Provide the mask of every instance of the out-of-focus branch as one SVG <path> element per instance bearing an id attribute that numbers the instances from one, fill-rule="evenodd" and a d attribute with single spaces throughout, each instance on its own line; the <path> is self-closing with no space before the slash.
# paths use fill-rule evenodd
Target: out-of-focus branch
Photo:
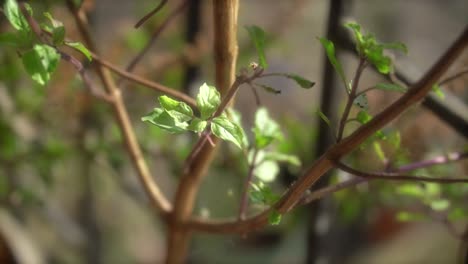
<path id="1" fill-rule="evenodd" d="M 107 93 L 112 99 L 111 104 L 125 143 L 128 152 L 131 158 L 133 164 L 137 171 L 137 175 L 152 203 L 165 217 L 172 207 L 170 203 L 161 191 L 159 187 L 154 180 L 144 159 L 143 154 L 137 140 L 125 105 L 120 90 L 116 85 L 108 69 L 101 65 L 98 65 L 97 70 L 99 76 Z M 87 46 L 92 50 L 96 51 L 96 47 L 89 32 L 89 29 L 86 18 L 86 14 L 80 10 L 76 8 L 72 0 L 67 0 L 66 2 L 68 7 L 73 15 Z"/>
<path id="2" fill-rule="evenodd" d="M 168 1 L 169 0 L 162 0 L 156 7 L 142 18 L 136 23 L 135 28 L 138 28 L 150 18 L 154 15 L 160 10 L 161 10 Z"/>

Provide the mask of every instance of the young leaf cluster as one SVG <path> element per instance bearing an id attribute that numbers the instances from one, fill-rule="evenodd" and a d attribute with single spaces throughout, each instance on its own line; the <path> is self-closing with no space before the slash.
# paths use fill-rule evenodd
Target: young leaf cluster
<path id="1" fill-rule="evenodd" d="M 150 113 L 142 118 L 142 121 L 147 122 L 167 131 L 171 133 L 180 133 L 190 131 L 200 134 L 209 128 L 209 132 L 222 139 L 234 143 L 237 147 L 242 148 L 246 146 L 247 139 L 241 126 L 236 122 L 231 121 L 225 112 L 217 116 L 214 115 L 221 103 L 221 98 L 219 93 L 216 88 L 205 83 L 200 88 L 196 100 L 198 109 L 200 113 L 199 117 L 195 115 L 191 107 L 183 102 L 175 100 L 165 95 L 159 97 L 160 108 L 156 108 Z"/>
<path id="2" fill-rule="evenodd" d="M 16 0 L 6 0 L 3 9 L 6 17 L 16 32 L 8 32 L 0 34 L 0 44 L 11 46 L 16 49 L 22 58 L 22 62 L 27 72 L 35 82 L 41 85 L 45 85 L 50 79 L 51 75 L 56 69 L 61 56 L 56 49 L 60 46 L 65 45 L 72 47 L 85 55 L 91 61 L 91 53 L 80 42 L 69 42 L 65 40 L 65 36 L 66 32 L 63 23 L 53 18 L 51 14 L 46 12 L 44 16 L 50 23 L 44 23 L 40 25 L 41 32 L 35 32 L 22 12 L 20 7 Z M 33 9 L 25 2 L 24 6 L 29 16 L 33 17 Z"/>

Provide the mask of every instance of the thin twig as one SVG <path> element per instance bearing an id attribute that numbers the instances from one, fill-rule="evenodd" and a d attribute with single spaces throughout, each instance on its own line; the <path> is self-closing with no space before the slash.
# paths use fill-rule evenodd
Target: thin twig
<path id="1" fill-rule="evenodd" d="M 344 131 L 349 114 L 354 101 L 355 100 L 359 82 L 361 75 L 367 64 L 366 60 L 364 58 L 360 58 L 358 67 L 356 71 L 355 76 L 352 82 L 352 86 L 350 91 L 347 97 L 347 102 L 343 113 L 341 117 L 337 134 L 337 142 L 340 142 L 342 140 Z"/>
<path id="2" fill-rule="evenodd" d="M 249 166 L 247 177 L 244 184 L 243 190 L 241 196 L 241 202 L 239 208 L 239 212 L 238 219 L 240 220 L 244 220 L 246 215 L 246 211 L 248 206 L 248 191 L 251 185 L 254 173 L 254 170 L 257 165 L 256 162 L 257 157 L 259 152 L 259 148 L 255 148 L 253 154 L 252 159 Z"/>
<path id="3" fill-rule="evenodd" d="M 183 93 L 176 90 L 155 82 L 149 80 L 132 73 L 126 71 L 119 68 L 110 62 L 102 58 L 93 52 L 92 54 L 93 59 L 101 65 L 107 68 L 113 72 L 127 79 L 157 91 L 168 95 L 174 98 L 182 101 L 186 103 L 192 107 L 192 108 L 197 109 L 196 102 L 193 98 Z"/>
<path id="4" fill-rule="evenodd" d="M 133 71 L 136 66 L 144 56 L 150 49 L 160 35 L 175 18 L 186 8 L 189 1 L 190 0 L 183 0 L 181 4 L 173 10 L 161 24 L 156 28 L 152 34 L 150 39 L 146 44 L 144 48 L 131 60 L 126 68 L 127 73 L 128 72 L 133 72 Z M 163 2 L 160 3 L 163 4 Z"/>
<path id="5" fill-rule="evenodd" d="M 445 78 L 439 82 L 439 85 L 442 86 L 448 84 L 448 83 L 453 81 L 459 78 L 468 73 L 468 67 L 465 67 L 452 75 Z"/>
<path id="6" fill-rule="evenodd" d="M 398 173 L 376 172 L 366 172 L 355 169 L 348 166 L 338 161 L 334 163 L 336 167 L 344 171 L 359 177 L 366 178 L 375 179 L 379 179 L 393 181 L 407 181 L 430 182 L 443 184 L 464 183 L 468 183 L 468 178 L 433 178 L 420 176 L 404 175 Z"/>
<path id="7" fill-rule="evenodd" d="M 169 0 L 162 0 L 155 8 L 142 18 L 136 23 L 134 27 L 137 28 L 138 28 L 150 18 L 154 15 L 160 10 L 161 10 L 168 1 Z"/>
<path id="8" fill-rule="evenodd" d="M 461 153 L 451 153 L 441 156 L 436 157 L 431 159 L 413 163 L 399 167 L 398 172 L 403 173 L 401 172 L 406 172 L 414 170 L 431 166 L 444 164 L 457 161 L 468 158 L 468 152 L 463 152 Z"/>

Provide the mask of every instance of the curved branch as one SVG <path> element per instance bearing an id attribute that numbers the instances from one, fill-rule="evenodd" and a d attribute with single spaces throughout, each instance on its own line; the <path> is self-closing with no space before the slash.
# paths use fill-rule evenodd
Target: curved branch
<path id="1" fill-rule="evenodd" d="M 162 192 L 152 176 L 135 135 L 126 107 L 124 103 L 120 89 L 116 85 L 108 69 L 99 63 L 97 68 L 97 72 L 102 82 L 107 93 L 112 99 L 111 104 L 127 149 L 140 181 L 146 193 L 149 197 L 152 203 L 161 213 L 164 218 L 167 215 L 173 207 Z M 91 47 L 92 50 L 96 50 L 94 43 L 89 32 L 88 24 L 86 22 L 86 15 L 76 8 L 72 0 L 67 0 L 67 5 L 73 15 L 82 35 L 86 42 L 87 46 Z"/>
<path id="2" fill-rule="evenodd" d="M 154 15 L 160 10 L 161 10 L 168 1 L 169 0 L 162 0 L 155 8 L 142 18 L 136 23 L 134 27 L 137 28 L 138 28 L 150 18 Z"/>
<path id="3" fill-rule="evenodd" d="M 384 110 L 368 123 L 359 128 L 352 134 L 330 148 L 317 160 L 316 160 L 298 181 L 294 183 L 291 187 L 273 207 L 257 215 L 242 221 L 212 221 L 208 222 L 204 219 L 195 218 L 187 224 L 187 228 L 194 230 L 217 233 L 246 233 L 265 226 L 268 222 L 268 217 L 269 213 L 273 208 L 280 213 L 285 213 L 295 206 L 298 201 L 303 197 L 303 193 L 307 190 L 324 174 L 334 167 L 334 163 L 360 145 L 366 139 L 395 118 L 411 106 L 421 101 L 428 92 L 431 91 L 432 86 L 446 71 L 449 67 L 468 45 L 468 26 L 455 42 L 445 53 L 432 67 L 420 81 L 413 85 L 411 89 L 399 99 Z"/>

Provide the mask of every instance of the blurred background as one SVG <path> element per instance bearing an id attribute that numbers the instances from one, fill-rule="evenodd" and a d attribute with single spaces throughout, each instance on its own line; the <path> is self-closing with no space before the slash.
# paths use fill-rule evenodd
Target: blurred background
<path id="1" fill-rule="evenodd" d="M 0 263 L 162 263 L 165 255 L 166 230 L 157 213 L 152 210 L 122 144 L 120 133 L 109 107 L 87 94 L 74 68 L 61 62 L 51 82 L 44 87 L 38 86 L 27 76 L 16 51 L 0 45 Z M 468 24 L 468 4 L 466 0 L 396 0 L 392 1 L 376 0 L 292 0 L 288 1 L 240 0 L 238 37 L 239 47 L 238 69 L 258 59 L 244 25 L 262 26 L 268 37 L 266 52 L 271 71 L 296 73 L 318 83 L 312 90 L 301 89 L 286 79 L 268 79 L 263 82 L 281 90 L 279 95 L 259 91 L 261 101 L 281 125 L 287 139 L 278 148 L 301 158 L 303 168 L 282 166 L 273 187 L 279 194 L 292 183 L 303 169 L 322 153 L 331 142 L 331 131 L 319 119 L 316 112 L 319 108 L 333 121 L 344 106 L 344 89 L 329 70 L 318 37 L 326 36 L 337 43 L 339 57 L 349 79 L 355 72 L 357 60 L 347 32 L 341 25 L 347 21 L 356 21 L 383 42 L 400 41 L 408 45 L 409 55 L 393 54 L 397 77 L 408 84 L 417 81 L 451 44 Z M 374 181 L 344 190 L 296 210 L 284 217 L 281 225 L 243 236 L 196 234 L 189 256 L 189 263 L 370 263 L 385 264 L 456 263 L 462 235 L 468 219 L 468 186 L 463 184 L 447 185 Z M 136 74 L 193 95 L 202 83 L 214 84 L 212 2 L 199 0 L 171 1 L 139 30 L 132 26 L 159 1 L 85 0 L 83 6 L 87 11 L 100 55 L 123 69 L 144 46 L 156 28 L 181 5 L 186 6 L 164 30 L 134 70 Z M 398 166 L 450 153 L 467 151 L 467 75 L 444 86 L 445 99 L 432 95 L 430 101 L 411 109 L 382 131 L 389 137 L 398 137 L 402 147 L 384 146 L 388 158 Z M 121 79 L 120 83 L 138 138 L 154 176 L 166 195 L 173 199 L 181 168 L 195 138 L 191 135 L 172 135 L 141 122 L 140 118 L 156 107 L 157 93 Z M 242 155 L 225 143 L 200 190 L 195 214 L 212 218 L 233 217 L 236 213 L 247 168 Z M 79 32 L 63 1 L 31 1 L 37 20 L 46 9 L 65 24 L 68 39 L 80 40 Z M 354 166 L 368 170 L 384 169 L 371 145 L 365 145 L 345 159 Z M 242 113 L 244 129 L 249 132 L 257 106 L 247 86 L 238 93 L 236 108 Z M 467 177 L 468 165 L 466 161 L 415 171 L 418 175 Z M 377 113 L 396 98 L 398 94 L 372 91 L 368 94 L 370 113 Z M 369 68 L 362 77 L 362 89 L 387 80 Z M 317 186 L 324 186 L 351 177 L 343 172 L 334 172 L 323 179 Z M 450 75 L 468 66 L 468 51 L 449 70 Z M 0 18 L 0 32 L 12 31 L 3 14 Z M 449 114 L 436 111 L 437 107 L 450 110 Z"/>

